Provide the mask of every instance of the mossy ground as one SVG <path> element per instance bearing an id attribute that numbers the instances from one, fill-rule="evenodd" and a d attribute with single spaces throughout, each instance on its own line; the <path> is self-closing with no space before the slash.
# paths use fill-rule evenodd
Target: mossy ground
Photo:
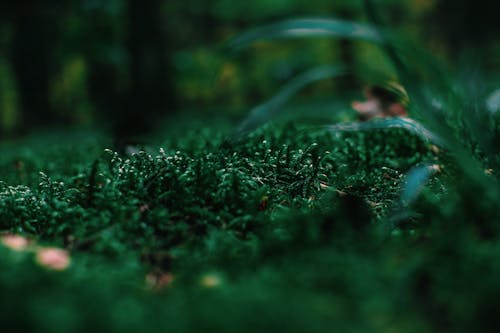
<path id="1" fill-rule="evenodd" d="M 244 331 L 322 332 L 333 329 L 344 332 L 451 332 L 494 331 L 500 286 L 500 248 L 489 228 L 498 214 L 490 202 L 477 209 L 483 195 L 457 180 L 460 174 L 445 150 L 438 151 L 417 137 L 398 129 L 333 135 L 292 124 L 268 126 L 236 141 L 228 142 L 224 133 L 207 127 L 165 137 L 157 146 L 134 147 L 134 154 L 120 155 L 108 149 L 109 143 L 103 136 L 71 136 L 63 144 L 40 134 L 22 145 L 4 145 L 0 162 L 0 230 L 25 235 L 37 243 L 66 248 L 71 252 L 71 266 L 63 272 L 49 271 L 37 265 L 31 251 L 17 252 L 0 246 L 0 324 L 9 331 L 72 332 L 101 331 Z M 407 208 L 410 213 L 393 228 L 386 227 L 397 205 L 407 172 L 415 165 L 430 162 L 440 165 L 440 172 L 433 176 L 415 203 Z M 169 278 L 163 286 L 145 280 L 151 275 Z"/>

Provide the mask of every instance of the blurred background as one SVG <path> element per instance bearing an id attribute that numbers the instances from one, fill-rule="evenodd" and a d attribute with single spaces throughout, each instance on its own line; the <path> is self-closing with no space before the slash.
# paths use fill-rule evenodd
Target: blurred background
<path id="1" fill-rule="evenodd" d="M 222 46 L 224 42 L 251 27 L 285 18 L 312 16 L 334 17 L 366 22 L 362 1 L 288 0 L 256 0 L 250 1 L 214 0 L 20 0 L 0 2 L 0 137 L 17 137 L 37 129 L 58 126 L 72 127 L 97 127 L 109 130 L 118 141 L 146 133 L 163 119 L 184 114 L 203 116 L 213 114 L 238 119 L 251 107 L 269 98 L 286 82 L 303 71 L 316 65 L 344 63 L 359 75 L 315 84 L 302 92 L 299 98 L 329 97 L 361 90 L 363 83 L 353 77 L 362 77 L 367 68 L 376 68 L 390 76 L 394 71 L 379 49 L 369 43 L 327 39 L 309 39 L 258 44 L 236 55 L 224 52 Z M 423 44 L 450 67 L 459 68 L 464 61 L 484 71 L 499 72 L 500 46 L 498 16 L 499 6 L 496 0 L 376 0 L 389 28 Z"/>

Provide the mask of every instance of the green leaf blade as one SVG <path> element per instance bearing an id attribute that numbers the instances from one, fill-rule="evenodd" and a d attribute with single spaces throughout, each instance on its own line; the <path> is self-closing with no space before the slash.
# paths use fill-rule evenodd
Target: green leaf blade
<path id="1" fill-rule="evenodd" d="M 258 41 L 268 40 L 301 38 L 322 37 L 332 37 L 363 40 L 381 44 L 385 43 L 385 39 L 379 30 L 372 26 L 364 24 L 346 20 L 319 18 L 301 18 L 297 19 L 286 20 L 272 24 L 259 27 L 248 31 L 229 41 L 228 45 L 230 50 L 240 50 Z"/>

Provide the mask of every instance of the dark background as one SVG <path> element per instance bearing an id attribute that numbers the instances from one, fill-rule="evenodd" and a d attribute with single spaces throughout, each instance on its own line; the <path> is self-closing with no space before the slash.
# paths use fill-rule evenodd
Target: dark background
<path id="1" fill-rule="evenodd" d="M 6 138 L 25 134 L 35 129 L 59 125 L 76 127 L 95 126 L 109 129 L 118 142 L 149 132 L 160 119 L 190 111 L 201 114 L 217 110 L 218 114 L 237 116 L 269 97 L 290 78 L 316 64 L 329 63 L 345 63 L 360 71 L 367 65 L 393 70 L 379 49 L 366 43 L 343 40 L 306 40 L 278 43 L 260 43 L 236 56 L 221 51 L 224 42 L 251 27 L 284 18 L 321 15 L 367 22 L 362 1 L 284 0 L 276 1 L 260 0 L 236 2 L 231 0 L 150 0 L 146 1 L 134 0 L 23 0 L 0 2 L 0 136 Z M 377 4 L 385 21 L 390 28 L 422 43 L 450 66 L 459 67 L 463 59 L 483 70 L 498 70 L 499 39 L 498 6 L 495 0 L 468 1 L 436 0 L 378 0 Z M 327 82 L 315 85 L 304 93 L 308 96 L 337 94 L 347 90 L 359 90 L 363 83 L 347 78 L 341 82 Z"/>

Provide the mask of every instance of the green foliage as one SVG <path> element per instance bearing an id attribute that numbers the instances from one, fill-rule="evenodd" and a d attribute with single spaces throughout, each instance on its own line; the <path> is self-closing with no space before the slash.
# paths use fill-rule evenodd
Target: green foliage
<path id="1" fill-rule="evenodd" d="M 335 19 L 313 18 L 302 18 L 283 21 L 255 28 L 236 37 L 229 44 L 229 48 L 241 49 L 261 40 L 327 37 L 369 41 L 378 45 L 383 49 L 396 70 L 401 82 L 407 90 L 411 102 L 410 109 L 423 124 L 409 119 L 393 119 L 362 124 L 342 124 L 330 126 L 329 131 L 364 130 L 397 127 L 404 128 L 448 149 L 456 159 L 465 177 L 483 189 L 489 202 L 494 202 L 500 198 L 498 183 L 487 178 L 483 171 L 485 164 L 498 160 L 500 153 L 493 142 L 498 138 L 498 121 L 492 113 L 488 111 L 485 96 L 480 99 L 458 93 L 447 70 L 443 68 L 435 58 L 422 48 L 389 31 L 382 30 L 383 23 L 373 1 L 368 0 L 364 2 L 367 14 L 373 23 L 380 27 L 372 27 L 355 22 Z M 274 110 L 264 107 L 262 112 L 271 114 Z M 291 95 L 284 95 L 287 100 Z M 429 82 L 426 77 L 434 80 Z M 267 104 L 273 104 L 272 100 Z"/>
<path id="2" fill-rule="evenodd" d="M 41 173 L 37 182 L 25 180 L 32 187 L 2 185 L 1 218 L 2 228 L 35 235 L 44 239 L 58 239 L 62 244 L 70 235 L 76 245 L 113 251 L 113 247 L 149 251 L 167 250 L 205 236 L 210 229 L 224 229 L 244 238 L 258 226 L 254 222 L 281 205 L 298 208 L 315 207 L 316 199 L 329 187 L 342 189 L 348 186 L 353 194 L 365 196 L 377 202 L 390 200 L 397 187 L 397 182 L 391 185 L 392 190 L 371 193 L 369 182 L 378 182 L 381 171 L 370 171 L 386 167 L 399 175 L 415 163 L 431 156 L 425 144 L 416 137 L 388 141 L 383 133 L 359 133 L 337 137 L 321 134 L 307 134 L 307 130 L 288 127 L 257 132 L 230 147 L 219 149 L 216 141 L 211 142 L 214 148 L 208 149 L 202 142 L 186 140 L 184 150 L 163 150 L 154 154 L 143 151 L 124 157 L 108 150 L 81 167 L 72 167 L 80 172 L 71 174 L 61 164 Z M 33 169 L 32 161 L 18 157 L 10 163 L 18 174 Z M 72 155 L 75 161 L 80 152 L 57 151 L 59 155 Z M 142 235 L 141 239 L 132 240 L 132 235 Z M 386 160 L 378 158 L 385 150 Z M 358 171 L 350 175 L 351 168 Z"/>
<path id="3" fill-rule="evenodd" d="M 396 129 L 385 132 L 353 132 L 335 136 L 311 133 L 305 128 L 290 125 L 265 128 L 254 132 L 229 146 L 221 135 L 205 133 L 212 140 L 204 142 L 197 132 L 166 141 L 160 150 L 143 150 L 130 156 L 121 156 L 94 143 L 90 150 L 83 145 L 66 150 L 54 145 L 52 149 L 44 149 L 45 155 L 26 152 L 23 159 L 13 153 L 9 164 L 4 156 L 5 169 L 20 162 L 39 166 L 44 172 L 25 178 L 26 185 L 10 185 L 2 181 L 0 191 L 0 229 L 28 235 L 40 241 L 67 247 L 74 255 L 72 267 L 65 273 L 51 273 L 33 266 L 30 253 L 14 253 L 2 248 L 2 266 L 16 268 L 1 271 L 0 284 L 4 291 L 2 309 L 15 308 L 29 317 L 20 323 L 17 315 L 3 311 L 1 317 L 14 327 L 85 330 L 84 322 L 93 322 L 92 327 L 110 330 L 156 329 L 160 328 L 197 330 L 205 326 L 228 330 L 253 320 L 245 315 L 245 303 L 268 310 L 278 307 L 276 327 L 286 327 L 285 315 L 291 310 L 304 313 L 291 324 L 306 328 L 319 319 L 318 332 L 326 325 L 343 327 L 356 317 L 344 322 L 342 307 L 352 304 L 352 295 L 382 282 L 354 285 L 335 300 L 321 295 L 322 291 L 334 292 L 351 281 L 356 270 L 362 269 L 356 253 L 378 242 L 372 226 L 386 214 L 391 202 L 398 194 L 404 172 L 414 163 L 429 159 L 433 154 L 422 140 Z M 145 272 L 154 269 L 172 270 L 177 280 L 166 295 L 152 295 L 144 289 L 142 280 Z M 214 290 L 207 290 L 199 281 L 207 274 L 214 274 L 223 284 Z M 309 307 L 316 303 L 340 309 L 323 318 L 322 312 Z M 293 288 L 297 300 L 287 306 L 281 302 Z M 270 325 L 265 316 L 247 327 L 250 332 L 260 325 Z M 347 263 L 336 247 L 354 251 Z M 230 309 L 235 317 L 228 322 L 218 315 Z M 326 267 L 312 275 L 312 262 Z M 199 302 L 184 302 L 186 298 L 199 298 Z M 13 275 L 26 277 L 12 283 Z M 93 309 L 83 313 L 76 310 L 82 307 Z M 163 320 L 149 322 L 149 315 Z M 41 306 L 50 308 L 42 315 Z M 343 267 L 339 272 L 328 267 Z M 216 311 L 212 302 L 220 304 Z M 24 298 L 13 297 L 20 292 Z M 63 160 L 72 161 L 70 167 Z"/>
<path id="4" fill-rule="evenodd" d="M 498 291 L 496 262 L 500 253 L 489 222 L 498 220 L 497 210 L 491 206 L 473 207 L 481 192 L 462 197 L 468 183 L 456 183 L 457 167 L 446 153 L 433 153 L 426 142 L 402 129 L 325 133 L 290 124 L 262 128 L 229 145 L 217 131 L 195 131 L 164 141 L 163 149 L 151 148 L 123 157 L 95 143 L 64 150 L 54 144 L 42 154 L 32 151 L 23 155 L 41 168 L 27 186 L 2 183 L 0 194 L 1 229 L 27 234 L 41 242 L 67 247 L 72 252 L 72 264 L 66 272 L 50 272 L 34 264 L 32 252 L 15 252 L 0 246 L 1 318 L 3 325 L 14 330 L 86 331 L 90 328 L 99 331 L 215 330 L 222 331 L 288 330 L 322 332 L 326 328 L 349 330 L 425 332 L 437 327 L 448 332 L 468 332 L 480 326 L 495 331 L 489 308 L 497 302 L 490 297 Z M 429 184 L 417 198 L 410 190 L 422 184 L 420 170 L 405 181 L 404 175 L 414 165 L 430 159 L 443 166 L 443 171 L 428 179 Z M 391 234 L 378 232 L 399 199 L 418 213 L 401 219 Z M 174 273 L 174 283 L 157 293 L 144 283 L 145 274 L 157 268 Z M 477 283 L 477 271 L 489 271 L 479 290 L 469 288 Z M 72 163 L 52 163 L 57 156 Z M 20 157 L 12 152 L 13 163 Z"/>
<path id="5" fill-rule="evenodd" d="M 25 235 L 38 244 L 63 247 L 71 252 L 72 264 L 64 273 L 45 270 L 37 261 L 33 244 L 24 251 L 13 251 L 0 244 L 0 324 L 8 330 L 65 332 L 112 331 L 186 331 L 249 332 L 262 331 L 323 332 L 330 329 L 345 332 L 496 332 L 500 271 L 498 266 L 500 227 L 498 174 L 500 159 L 496 144 L 499 132 L 498 115 L 487 108 L 485 91 L 462 84 L 424 50 L 392 33 L 345 20 L 301 19 L 272 24 L 236 38 L 238 46 L 263 38 L 325 36 L 367 40 L 378 43 L 409 92 L 411 115 L 418 119 L 389 119 L 370 122 L 310 126 L 291 122 L 266 126 L 228 137 L 203 123 L 203 129 L 185 133 L 177 121 L 161 147 L 127 147 L 125 156 L 104 148 L 110 145 L 97 134 L 91 141 L 75 134 L 62 144 L 58 135 L 36 135 L 24 142 L 2 145 L 0 160 L 0 231 Z M 288 100 L 307 84 L 342 73 L 337 66 L 323 66 L 307 72 L 286 84 L 273 99 L 255 108 L 241 129 L 251 129 L 274 118 Z M 249 12 L 263 16 L 291 5 L 313 7 L 309 1 L 280 1 L 270 5 L 258 0 Z M 79 92 L 86 69 L 78 62 L 66 69 L 75 81 L 57 87 L 63 99 L 65 90 Z M 228 20 L 242 13 L 221 0 L 211 9 Z M 121 15 L 119 8 L 96 1 L 94 5 L 117 19 Z M 200 51 L 202 62 L 221 62 L 216 56 Z M 224 64 L 227 78 L 238 76 L 234 67 Z M 370 82 L 393 74 L 363 75 Z M 190 7 L 194 0 L 169 6 Z M 201 16 L 206 8 L 188 9 Z M 313 114 L 314 103 L 302 107 Z M 344 112 L 336 103 L 331 113 Z M 378 21 L 374 7 L 368 15 Z M 195 64 L 187 69 L 194 76 Z M 356 11 L 356 4 L 345 7 Z"/>

